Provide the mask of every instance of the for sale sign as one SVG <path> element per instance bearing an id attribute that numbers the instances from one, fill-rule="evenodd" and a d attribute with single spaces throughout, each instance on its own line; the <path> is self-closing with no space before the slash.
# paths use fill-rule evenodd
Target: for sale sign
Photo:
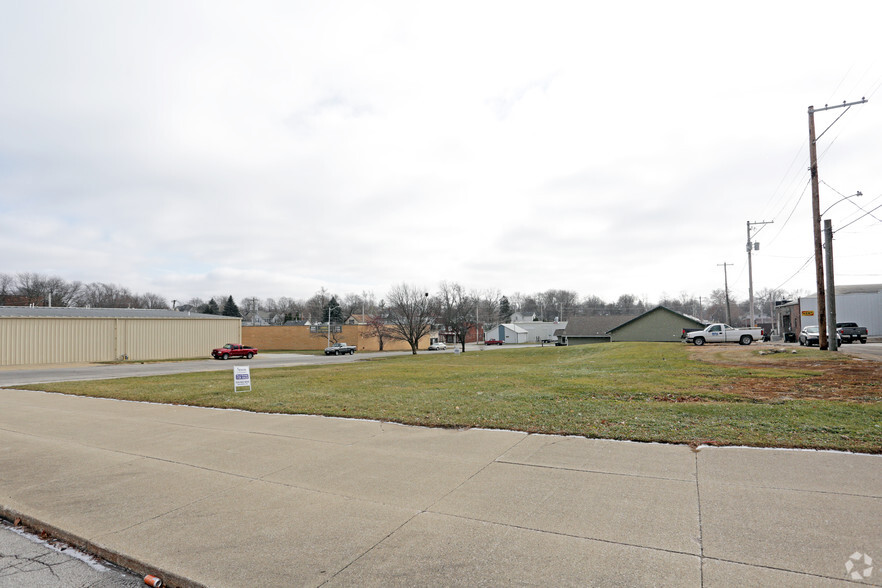
<path id="1" fill-rule="evenodd" d="M 238 392 L 240 387 L 247 387 L 249 392 L 251 389 L 250 366 L 234 366 L 234 392 Z"/>

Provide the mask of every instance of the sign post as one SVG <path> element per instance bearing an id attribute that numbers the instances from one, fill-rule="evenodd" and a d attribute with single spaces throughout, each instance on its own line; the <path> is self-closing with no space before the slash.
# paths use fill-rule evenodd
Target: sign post
<path id="1" fill-rule="evenodd" d="M 234 392 L 238 392 L 240 387 L 247 387 L 247 391 L 251 391 L 250 366 L 234 366 Z"/>

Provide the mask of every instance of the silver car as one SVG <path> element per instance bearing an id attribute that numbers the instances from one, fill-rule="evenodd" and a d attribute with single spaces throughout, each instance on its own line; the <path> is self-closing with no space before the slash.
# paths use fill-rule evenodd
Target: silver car
<path id="1" fill-rule="evenodd" d="M 799 344 L 802 346 L 810 346 L 819 344 L 819 327 L 815 325 L 811 325 L 803 328 L 799 336 Z M 837 344 L 841 343 L 841 337 L 838 331 L 836 335 L 837 339 Z"/>
<path id="2" fill-rule="evenodd" d="M 439 341 L 440 342 L 436 342 L 429 345 L 428 350 L 446 350 L 448 346 L 444 343 Z"/>

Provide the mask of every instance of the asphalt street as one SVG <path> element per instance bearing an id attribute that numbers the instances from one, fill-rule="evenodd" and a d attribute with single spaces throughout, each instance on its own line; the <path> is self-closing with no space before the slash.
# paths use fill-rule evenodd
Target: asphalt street
<path id="1" fill-rule="evenodd" d="M 216 360 L 209 358 L 201 360 L 145 363 L 95 364 L 35 367 L 31 369 L 0 368 L 0 387 L 52 382 L 107 379 L 213 371 L 232 370 L 233 365 L 246 365 L 256 368 L 284 367 L 355 362 L 411 354 L 407 351 L 395 352 L 362 352 L 349 356 L 306 355 L 291 353 L 262 353 L 249 360 Z M 863 358 L 882 361 L 882 343 L 842 345 L 840 352 Z M 512 347 L 487 347 L 470 344 L 466 346 L 468 352 L 488 352 Z M 454 353 L 453 346 L 444 351 L 420 351 L 420 353 Z M 771 345 L 799 347 L 796 343 L 771 343 Z M 519 345 L 518 348 L 533 347 L 537 345 Z"/>
<path id="2" fill-rule="evenodd" d="M 0 519 L 0 588 L 68 588 L 72 587 L 105 588 L 135 588 L 144 586 L 143 579 L 125 570 L 77 550 L 62 542 L 54 540 L 42 540 L 36 535 Z"/>
<path id="3" fill-rule="evenodd" d="M 255 368 L 266 368 L 345 363 L 404 355 L 410 355 L 409 350 L 399 352 L 365 352 L 342 356 L 307 355 L 292 353 L 267 353 L 259 354 L 250 360 L 243 359 L 217 360 L 211 358 L 186 361 L 160 362 L 138 362 L 52 366 L 40 366 L 30 369 L 0 368 L 0 387 L 4 387 L 28 384 L 67 381 L 110 379 L 132 377 L 137 377 L 199 372 L 231 370 L 234 365 L 245 365 Z M 432 352 L 421 351 L 420 353 L 453 353 L 452 348 L 446 351 Z"/>

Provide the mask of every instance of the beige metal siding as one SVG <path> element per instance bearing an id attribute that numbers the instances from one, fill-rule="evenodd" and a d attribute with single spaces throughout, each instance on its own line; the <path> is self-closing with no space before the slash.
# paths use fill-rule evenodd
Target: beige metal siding
<path id="1" fill-rule="evenodd" d="M 27 318 L 1 318 L 0 323 L 0 365 L 15 365 L 92 362 L 113 360 L 113 338 L 112 322 L 105 319 Z"/>
<path id="2" fill-rule="evenodd" d="M 198 319 L 88 318 L 4 317 L 0 319 L 0 366 L 75 363 L 113 361 L 128 356 L 128 360 L 145 360 L 208 357 L 212 348 L 231 342 L 241 342 L 241 321 L 237 319 Z"/>
<path id="3" fill-rule="evenodd" d="M 151 360 L 155 359 L 209 357 L 213 348 L 222 346 L 226 343 L 241 343 L 241 322 L 237 320 L 163 319 L 118 319 L 125 323 L 126 335 L 121 341 L 119 356 L 127 355 L 130 360 Z"/>

